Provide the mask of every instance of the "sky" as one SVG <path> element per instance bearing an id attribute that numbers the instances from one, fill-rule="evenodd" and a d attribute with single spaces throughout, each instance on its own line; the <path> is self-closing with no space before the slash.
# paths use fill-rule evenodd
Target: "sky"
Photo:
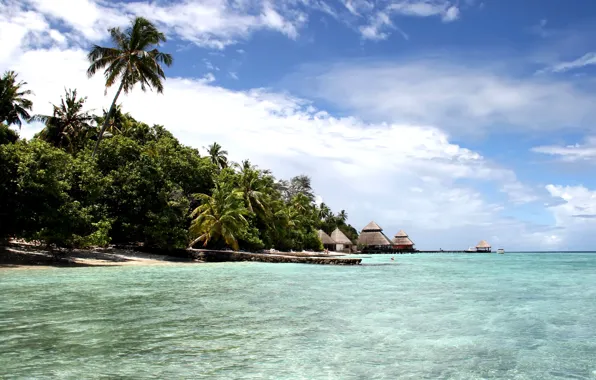
<path id="1" fill-rule="evenodd" d="M 136 89 L 118 102 L 137 119 L 165 126 L 185 144 L 201 149 L 217 140 L 235 161 L 246 159 L 284 179 L 301 174 L 310 175 L 317 196 L 335 211 L 346 210 L 350 222 L 359 230 L 374 219 L 390 238 L 403 228 L 420 249 L 465 249 L 486 238 L 496 250 L 596 250 L 596 126 L 596 2 L 589 0 L 161 0 L 149 2 L 124 0 L 0 0 L 0 70 L 15 70 L 33 92 L 34 113 L 51 114 L 51 103 L 58 103 L 65 88 L 76 88 L 87 100 L 88 109 L 98 112 L 109 107 L 115 89 L 106 92 L 101 74 L 88 80 L 86 54 L 92 45 L 110 46 L 108 27 L 126 28 L 136 15 L 151 19 L 169 38 L 160 49 L 174 55 L 174 65 L 167 69 L 164 94 Z M 30 138 L 42 127 L 36 123 L 22 126 L 21 137 Z"/>

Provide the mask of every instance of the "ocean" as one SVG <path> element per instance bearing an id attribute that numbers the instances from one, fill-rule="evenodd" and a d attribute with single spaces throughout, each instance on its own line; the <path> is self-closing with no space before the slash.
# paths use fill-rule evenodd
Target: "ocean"
<path id="1" fill-rule="evenodd" d="M 115 267 L 55 268 L 24 270 L 0 269 L 0 379 L 142 379 L 596 379 L 596 254 L 575 253 L 435 254 L 365 256 L 362 266 L 349 267 L 296 264 L 226 263 Z"/>

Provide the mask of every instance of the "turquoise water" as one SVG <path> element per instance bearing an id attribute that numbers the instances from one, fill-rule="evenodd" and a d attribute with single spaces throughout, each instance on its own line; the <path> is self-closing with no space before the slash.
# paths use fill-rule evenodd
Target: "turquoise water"
<path id="1" fill-rule="evenodd" d="M 291 264 L 233 263 L 139 267 L 122 267 L 9 270 L 0 269 L 0 379 L 91 379 L 95 378 L 230 379 L 596 379 L 596 254 L 509 254 L 411 255 L 395 256 L 395 262 L 385 255 L 365 259 L 366 266 L 340 267 Z"/>

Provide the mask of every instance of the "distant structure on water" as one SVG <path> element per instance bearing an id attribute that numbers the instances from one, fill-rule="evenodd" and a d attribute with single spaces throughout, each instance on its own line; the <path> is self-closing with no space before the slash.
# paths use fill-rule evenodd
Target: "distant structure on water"
<path id="1" fill-rule="evenodd" d="M 391 240 L 384 235 L 383 230 L 376 222 L 372 221 L 364 227 L 359 236 L 358 245 L 362 245 L 369 249 L 384 250 L 390 250 L 392 246 Z"/>
<path id="2" fill-rule="evenodd" d="M 491 246 L 486 240 L 482 240 L 477 244 L 476 249 L 476 251 L 479 252 L 489 252 L 489 254 L 492 250 Z"/>
<path id="3" fill-rule="evenodd" d="M 399 250 L 402 251 L 414 251 L 414 244 L 413 242 L 403 230 L 400 230 L 395 236 L 393 240 L 393 249 Z"/>
<path id="4" fill-rule="evenodd" d="M 358 245 L 363 246 L 363 252 L 413 252 L 415 251 L 413 242 L 403 230 L 400 230 L 395 236 L 393 240 L 390 240 L 383 232 L 383 230 L 376 222 L 372 221 L 363 228 L 358 240 Z"/>

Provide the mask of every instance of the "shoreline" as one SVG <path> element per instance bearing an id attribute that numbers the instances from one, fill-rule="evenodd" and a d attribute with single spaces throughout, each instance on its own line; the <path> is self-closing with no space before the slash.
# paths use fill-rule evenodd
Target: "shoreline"
<path id="1" fill-rule="evenodd" d="M 34 245 L 29 243 L 13 242 L 5 246 L 0 246 L 0 269 L 27 269 L 93 267 L 108 266 L 146 266 L 192 264 L 197 264 L 211 262 L 235 262 L 246 261 L 272 263 L 294 263 L 328 265 L 358 265 L 362 260 L 358 258 L 348 258 L 346 254 L 333 252 L 328 254 L 317 252 L 286 252 L 254 253 L 238 251 L 223 251 L 199 249 L 192 249 L 186 250 L 188 256 L 181 255 L 177 256 L 172 255 L 141 252 L 132 249 L 118 248 L 75 249 L 71 250 L 58 250 L 55 256 L 44 247 Z"/>

